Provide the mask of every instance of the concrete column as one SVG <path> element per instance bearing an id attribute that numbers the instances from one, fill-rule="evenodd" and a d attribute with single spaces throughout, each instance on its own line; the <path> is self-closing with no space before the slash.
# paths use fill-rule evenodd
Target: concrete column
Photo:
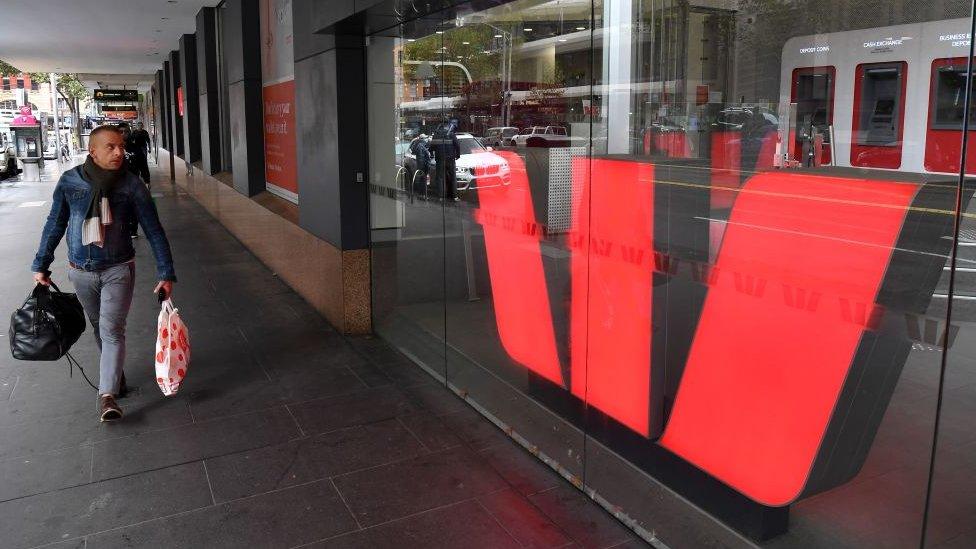
<path id="1" fill-rule="evenodd" d="M 234 188 L 247 196 L 252 196 L 265 190 L 265 177 L 260 36 L 260 5 L 258 0 L 228 0 L 222 19 L 224 26 L 222 30 L 224 61 L 227 73 L 229 116 Z"/>
<path id="2" fill-rule="evenodd" d="M 172 135 L 170 152 L 182 157 L 184 156 L 183 118 L 180 114 L 180 108 L 178 102 L 179 95 L 178 91 L 182 86 L 180 57 L 179 51 L 175 50 L 170 52 L 169 59 L 169 86 L 171 105 L 169 110 L 171 122 Z"/>
<path id="3" fill-rule="evenodd" d="M 168 149 L 167 139 L 166 108 L 166 92 L 165 71 L 162 69 L 156 71 L 155 84 L 156 99 L 155 112 L 156 142 L 155 146 L 166 148 Z"/>
<path id="4" fill-rule="evenodd" d="M 174 118 L 172 66 L 168 60 L 163 63 L 163 86 L 162 93 L 163 101 L 160 115 L 165 131 L 166 137 L 164 146 L 168 152 L 170 181 L 175 181 L 175 143 L 173 123 Z"/>
<path id="5" fill-rule="evenodd" d="M 603 7 L 603 77 L 604 87 L 602 104 L 606 106 L 605 120 L 607 133 L 607 152 L 611 154 L 630 154 L 631 92 L 632 72 L 632 0 L 606 0 Z"/>
<path id="6" fill-rule="evenodd" d="M 184 143 L 184 159 L 192 163 L 200 160 L 201 154 L 199 101 L 196 38 L 194 34 L 186 34 L 181 37 L 179 42 L 180 64 L 180 73 L 183 89 L 185 110 L 182 118 Z"/>
<path id="7" fill-rule="evenodd" d="M 295 27 L 295 91 L 298 158 L 299 220 L 303 228 L 342 250 L 357 250 L 368 248 L 369 232 L 367 165 L 368 157 L 366 100 L 365 43 L 363 35 L 318 33 L 314 26 L 330 19 L 342 6 L 332 5 L 327 9 L 312 0 L 296 0 L 293 4 Z"/>
<path id="8" fill-rule="evenodd" d="M 216 8 L 204 7 L 197 14 L 196 40 L 197 60 L 196 66 L 199 97 L 199 115 L 201 166 L 206 173 L 213 174 L 225 168 L 220 164 L 221 154 L 221 145 L 218 78 L 216 23 Z"/>

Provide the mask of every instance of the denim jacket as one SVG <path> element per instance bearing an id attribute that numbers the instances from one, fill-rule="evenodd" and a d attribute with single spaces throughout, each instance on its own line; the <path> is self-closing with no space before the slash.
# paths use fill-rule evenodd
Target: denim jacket
<path id="1" fill-rule="evenodd" d="M 54 252 L 67 229 L 68 259 L 81 269 L 88 271 L 101 270 L 133 259 L 135 254 L 128 227 L 135 220 L 142 226 L 155 256 L 158 280 L 176 281 L 171 250 L 155 206 L 146 187 L 136 175 L 127 172 L 109 195 L 113 222 L 105 227 L 104 246 L 82 245 L 82 227 L 89 206 L 91 186 L 82 178 L 80 165 L 63 173 L 55 187 L 51 209 L 43 230 L 38 251 L 31 267 L 32 272 L 47 272 L 54 258 Z"/>

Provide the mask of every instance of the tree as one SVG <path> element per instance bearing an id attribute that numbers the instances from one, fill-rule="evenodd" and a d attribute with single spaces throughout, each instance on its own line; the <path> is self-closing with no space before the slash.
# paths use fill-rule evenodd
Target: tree
<path id="1" fill-rule="evenodd" d="M 80 101 L 91 98 L 88 90 L 75 74 L 65 73 L 56 75 L 56 93 L 65 100 L 71 113 L 77 143 L 81 144 L 80 127 L 78 114 Z M 25 72 L 0 59 L 0 75 L 5 76 L 24 74 Z M 32 81 L 40 82 L 50 82 L 50 73 L 42 72 L 26 72 Z"/>
<path id="2" fill-rule="evenodd" d="M 22 72 L 8 63 L 0 59 L 0 76 L 9 76 L 16 75 Z"/>

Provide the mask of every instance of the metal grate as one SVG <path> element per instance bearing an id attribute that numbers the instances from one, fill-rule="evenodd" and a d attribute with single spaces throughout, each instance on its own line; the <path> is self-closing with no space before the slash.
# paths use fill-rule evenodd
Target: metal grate
<path id="1" fill-rule="evenodd" d="M 587 157 L 587 147 L 549 148 L 549 181 L 546 224 L 550 232 L 564 232 L 570 228 L 573 214 L 573 205 L 577 203 L 579 190 L 573 188 L 572 179 L 572 166 L 574 158 Z"/>

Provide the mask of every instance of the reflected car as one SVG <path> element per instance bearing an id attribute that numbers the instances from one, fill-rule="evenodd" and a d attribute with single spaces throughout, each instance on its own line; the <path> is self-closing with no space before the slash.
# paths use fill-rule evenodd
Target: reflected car
<path id="1" fill-rule="evenodd" d="M 537 143 L 543 146 L 547 142 L 552 141 L 565 142 L 568 138 L 568 133 L 566 128 L 562 126 L 532 126 L 524 128 L 520 134 L 511 138 L 511 145 L 516 146 L 532 146 Z"/>
<path id="2" fill-rule="evenodd" d="M 511 143 L 511 139 L 519 134 L 519 129 L 516 127 L 495 127 L 487 129 L 485 136 L 481 141 L 483 145 L 487 146 L 496 147 L 508 145 Z"/>
<path id="3" fill-rule="evenodd" d="M 762 120 L 764 125 L 778 126 L 778 119 L 776 115 L 764 108 L 729 107 L 721 111 L 712 125 L 715 129 L 737 131 L 742 130 L 744 124 L 757 114 L 762 115 Z"/>
<path id="4" fill-rule="evenodd" d="M 486 188 L 509 185 L 511 181 L 510 167 L 502 157 L 492 153 L 490 147 L 486 147 L 470 133 L 456 133 L 461 155 L 455 162 L 455 169 L 456 187 L 459 192 L 473 188 Z M 402 166 L 404 179 L 403 183 L 404 189 L 409 182 L 413 182 L 417 172 L 417 163 L 416 156 L 408 151 L 403 154 Z M 430 172 L 435 173 L 437 160 L 435 156 L 431 161 Z M 431 179 L 426 185 L 435 185 Z"/>
<path id="5" fill-rule="evenodd" d="M 15 176 L 19 173 L 19 171 L 14 148 L 0 141 L 0 180 Z"/>
<path id="6" fill-rule="evenodd" d="M 511 184 L 510 168 L 507 162 L 501 157 L 491 152 L 491 148 L 483 146 L 473 135 L 459 132 L 456 136 L 460 147 L 460 158 L 456 160 L 455 169 L 458 191 L 465 190 L 472 188 L 487 188 Z"/>

